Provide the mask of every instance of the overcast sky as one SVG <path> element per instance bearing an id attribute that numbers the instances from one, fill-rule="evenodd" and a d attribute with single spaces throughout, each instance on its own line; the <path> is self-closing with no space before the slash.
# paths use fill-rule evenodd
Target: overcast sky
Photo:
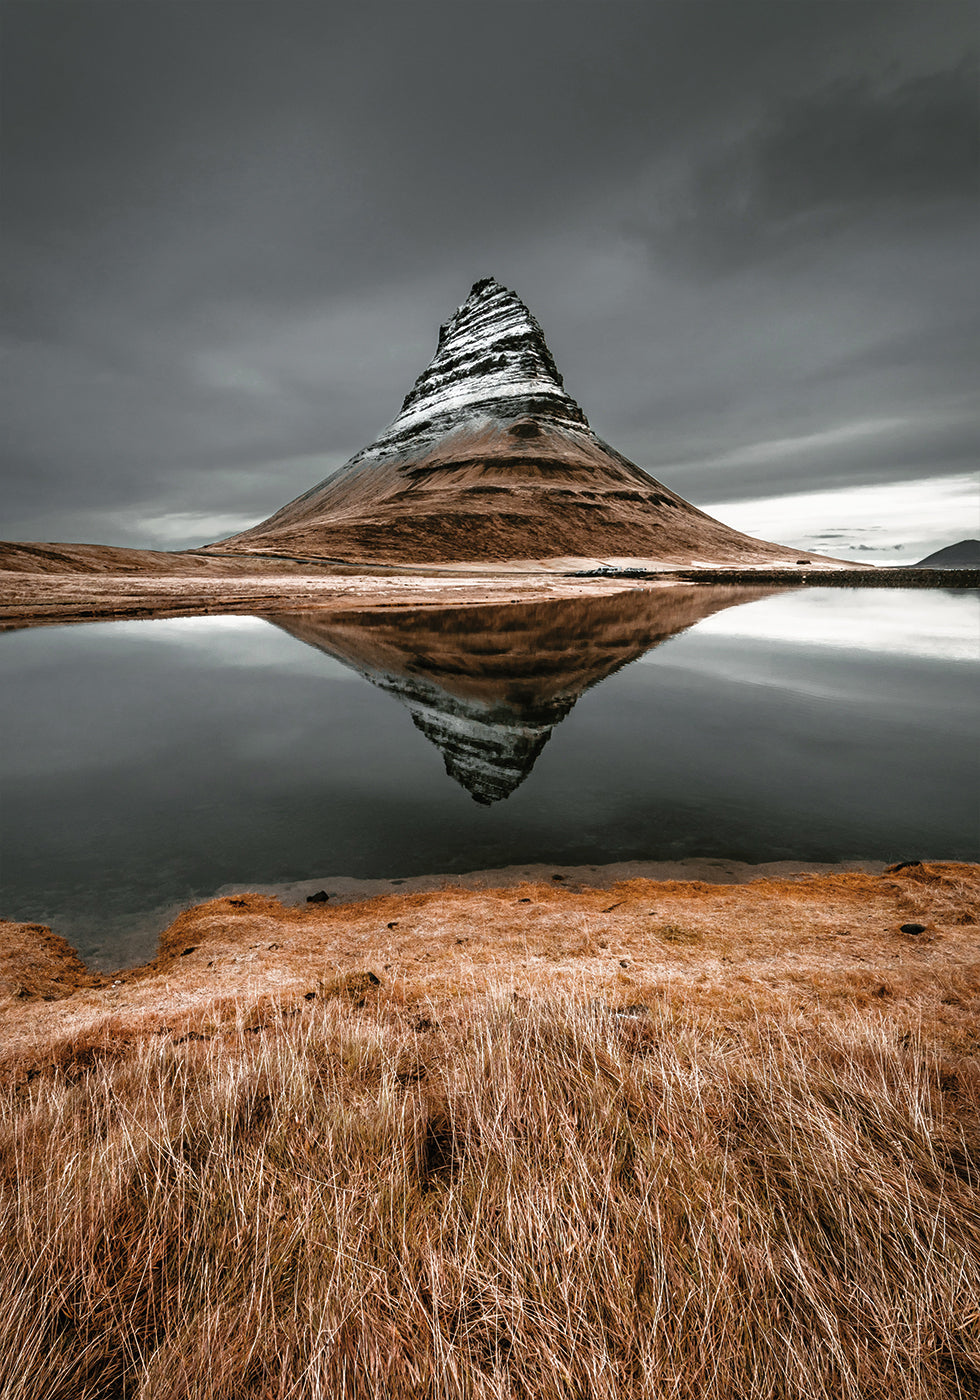
<path id="1" fill-rule="evenodd" d="M 567 386 L 603 437 L 692 501 L 792 544 L 814 543 L 857 558 L 901 559 L 980 531 L 970 479 L 977 463 L 977 156 L 976 7 L 943 0 L 737 0 L 547 0 L 329 5 L 288 0 L 15 0 L 2 6 L 4 275 L 7 280 L 3 537 L 186 547 L 252 524 L 324 476 L 378 434 L 434 351 L 438 327 L 480 277 L 491 275 L 518 291 L 541 322 Z"/>

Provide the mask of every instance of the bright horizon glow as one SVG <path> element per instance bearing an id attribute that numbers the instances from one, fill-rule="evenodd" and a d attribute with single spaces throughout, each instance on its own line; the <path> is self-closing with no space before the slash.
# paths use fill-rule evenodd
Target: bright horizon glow
<path id="1" fill-rule="evenodd" d="M 853 555 L 857 561 L 895 565 L 913 563 L 940 548 L 980 534 L 980 483 L 971 473 L 901 482 L 859 486 L 706 504 L 700 508 L 729 525 L 750 535 L 805 550 L 839 557 Z"/>

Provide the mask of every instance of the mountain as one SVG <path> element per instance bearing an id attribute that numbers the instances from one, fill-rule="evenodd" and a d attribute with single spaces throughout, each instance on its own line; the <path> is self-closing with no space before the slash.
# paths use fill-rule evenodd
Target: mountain
<path id="1" fill-rule="evenodd" d="M 935 569 L 980 569 L 980 539 L 966 539 L 934 552 L 912 567 Z"/>
<path id="2" fill-rule="evenodd" d="M 266 620 L 344 664 L 406 705 L 416 726 L 443 754 L 447 773 L 484 806 L 507 797 L 526 778 L 552 733 L 584 692 L 647 651 L 715 612 L 780 591 L 755 587 L 677 585 L 596 597 L 456 608 L 389 608 L 328 616 L 314 610 L 266 615 Z"/>
<path id="3" fill-rule="evenodd" d="M 0 541 L 0 572 L 41 575 L 78 574 L 185 576 L 201 576 L 212 578 L 290 574 L 334 573 L 336 569 L 326 564 L 312 567 L 308 561 L 278 560 L 274 556 L 205 554 L 193 551 L 170 552 L 84 543 Z"/>
<path id="4" fill-rule="evenodd" d="M 681 565 L 784 566 L 800 564 L 845 567 L 841 562 L 754 539 L 713 520 L 595 436 L 580 406 L 568 395 L 537 320 L 517 296 L 490 278 L 475 283 L 468 298 L 441 329 L 435 356 L 417 380 L 390 426 L 332 476 L 283 507 L 267 520 L 207 549 L 222 553 L 273 554 L 377 563 L 496 563 L 515 560 L 628 560 Z"/>

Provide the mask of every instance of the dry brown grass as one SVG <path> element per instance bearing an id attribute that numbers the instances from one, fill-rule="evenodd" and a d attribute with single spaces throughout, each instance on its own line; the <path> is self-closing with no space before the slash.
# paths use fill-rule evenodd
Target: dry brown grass
<path id="1" fill-rule="evenodd" d="M 64 943 L 34 926 L 4 925 L 0 1022 L 0 1397 L 4 1400 L 278 1400 L 305 1397 L 668 1397 L 715 1400 L 980 1397 L 980 868 L 935 864 L 724 885 L 632 879 L 602 890 L 559 880 L 507 888 L 400 893 L 346 905 L 285 906 L 262 895 L 238 895 L 187 910 L 164 935 L 156 962 L 116 977 L 89 975 Z"/>
<path id="2" fill-rule="evenodd" d="M 376 987 L 360 1007 L 346 997 L 248 1004 L 196 1030 L 120 1035 L 118 1026 L 60 1043 L 9 1078 L 0 1103 L 0 1360 L 3 1400 L 343 1397 L 807 1397 L 965 1397 L 980 1394 L 980 1070 L 976 1058 L 942 1049 L 884 1009 L 822 1016 L 745 1001 L 737 1023 L 706 1013 L 689 989 L 627 1014 L 591 997 L 465 999 L 412 1006 Z"/>

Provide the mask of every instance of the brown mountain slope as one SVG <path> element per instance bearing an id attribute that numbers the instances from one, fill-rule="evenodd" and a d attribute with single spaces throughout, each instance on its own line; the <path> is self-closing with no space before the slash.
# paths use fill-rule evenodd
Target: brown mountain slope
<path id="1" fill-rule="evenodd" d="M 258 555 L 237 555 L 230 559 L 217 554 L 188 551 L 180 553 L 102 545 L 74 543 L 0 542 L 0 571 L 19 574 L 47 575 L 82 574 L 231 577 L 248 575 L 322 572 L 326 567 L 315 562 L 286 560 Z"/>

